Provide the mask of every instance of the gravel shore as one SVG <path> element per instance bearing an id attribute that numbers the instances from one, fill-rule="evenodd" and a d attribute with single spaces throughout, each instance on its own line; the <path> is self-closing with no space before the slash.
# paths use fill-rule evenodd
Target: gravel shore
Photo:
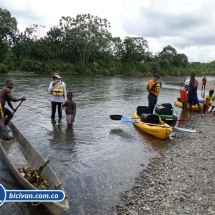
<path id="1" fill-rule="evenodd" d="M 203 117 L 198 114 L 191 117 L 191 120 L 186 124 L 186 128 L 195 129 L 197 133 L 190 133 L 183 131 L 174 131 L 171 142 L 164 149 L 159 152 L 160 156 L 156 158 L 151 159 L 148 167 L 141 172 L 139 177 L 136 178 L 135 186 L 130 190 L 121 195 L 121 202 L 114 207 L 115 211 L 114 214 L 121 215 L 132 215 L 153 214 L 157 215 L 178 214 L 182 215 L 187 214 L 197 215 L 210 214 L 215 214 L 215 140 L 215 134 L 213 127 L 215 124 L 215 117 L 211 114 L 207 114 Z"/>

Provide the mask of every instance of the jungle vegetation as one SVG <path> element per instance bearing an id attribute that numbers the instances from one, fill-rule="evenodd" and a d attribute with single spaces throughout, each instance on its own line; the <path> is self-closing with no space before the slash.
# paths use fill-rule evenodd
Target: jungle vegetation
<path id="1" fill-rule="evenodd" d="M 20 72 L 33 72 L 39 74 L 50 74 L 56 72 L 63 74 L 82 75 L 104 75 L 108 76 L 115 75 L 142 76 L 150 76 L 157 72 L 163 76 L 184 76 L 194 72 L 198 75 L 215 75 L 215 61 L 208 63 L 192 62 L 188 62 L 188 57 L 182 53 L 178 53 L 176 49 L 170 45 L 166 46 L 160 51 L 154 54 L 150 52 L 147 40 L 142 37 L 131 37 L 127 36 L 124 40 L 118 37 L 112 37 L 112 35 L 108 30 L 110 24 L 107 19 L 103 19 L 89 14 L 80 14 L 75 17 L 64 17 L 63 15 L 59 21 L 59 26 L 52 26 L 43 36 L 39 33 L 46 27 L 41 25 L 33 24 L 28 27 L 22 32 L 18 31 L 16 18 L 11 16 L 11 14 L 8 10 L 0 8 L 0 74 L 6 74 L 13 71 Z"/>

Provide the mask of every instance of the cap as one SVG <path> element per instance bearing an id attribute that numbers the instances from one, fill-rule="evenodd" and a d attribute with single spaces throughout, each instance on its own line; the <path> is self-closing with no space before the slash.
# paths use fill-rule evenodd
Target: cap
<path id="1" fill-rule="evenodd" d="M 60 79 L 61 79 L 61 78 L 58 73 L 55 73 L 53 76 L 53 80 L 55 76 L 56 77 Z"/>

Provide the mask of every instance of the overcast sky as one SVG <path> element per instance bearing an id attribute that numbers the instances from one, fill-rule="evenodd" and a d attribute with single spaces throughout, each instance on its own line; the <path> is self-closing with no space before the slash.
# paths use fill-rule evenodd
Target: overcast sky
<path id="1" fill-rule="evenodd" d="M 154 54 L 170 44 L 179 53 L 184 53 L 188 58 L 189 62 L 210 62 L 215 60 L 215 0 L 0 0 L 0 8 L 8 10 L 11 14 L 18 22 L 18 27 L 20 31 L 33 24 L 45 25 L 47 31 L 51 27 L 59 25 L 60 16 L 67 16 L 74 17 L 79 14 L 84 14 L 89 13 L 96 16 L 107 19 L 111 25 L 109 32 L 115 37 L 119 37 L 123 40 L 127 36 L 137 36 L 145 38 L 148 41 L 149 49 Z"/>

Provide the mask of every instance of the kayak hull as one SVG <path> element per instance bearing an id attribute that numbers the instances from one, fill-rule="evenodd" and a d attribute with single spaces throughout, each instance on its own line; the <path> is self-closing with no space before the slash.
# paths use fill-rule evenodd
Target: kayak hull
<path id="1" fill-rule="evenodd" d="M 171 109 L 172 113 L 172 115 L 162 115 L 156 112 L 156 107 L 155 110 L 154 114 L 159 116 L 163 121 L 173 121 L 177 120 L 178 115 L 177 111 L 173 108 Z"/>
<path id="2" fill-rule="evenodd" d="M 173 128 L 171 127 L 167 124 L 161 121 L 161 123 L 160 124 L 156 124 L 146 123 L 142 122 L 140 118 L 137 114 L 137 112 L 134 112 L 132 116 L 132 120 L 133 119 L 137 122 L 134 125 L 138 128 L 144 132 L 154 136 L 157 138 L 161 139 L 165 139 L 168 138 L 173 131 Z"/>
<path id="3" fill-rule="evenodd" d="M 13 140 L 8 141 L 2 140 L 0 135 L 0 149 L 7 164 L 18 182 L 22 185 L 24 189 L 29 190 L 38 190 L 33 185 L 22 176 L 18 170 L 18 166 L 29 167 L 38 167 L 46 162 L 44 159 L 37 151 L 29 142 L 19 131 L 12 122 L 9 122 L 9 127 L 16 138 Z M 49 165 L 46 165 L 41 175 L 49 181 L 51 185 L 51 190 L 60 190 L 65 193 L 64 187 L 59 179 L 55 173 Z M 65 196 L 64 200 L 60 202 L 41 202 L 49 211 L 56 215 L 66 212 L 69 208 L 68 196 Z M 16 156 L 12 154 L 11 154 L 12 150 L 16 152 Z M 19 159 L 14 158 L 17 156 Z"/>
<path id="4" fill-rule="evenodd" d="M 182 108 L 182 102 L 181 102 L 177 99 L 175 99 L 174 102 L 175 105 Z M 195 111 L 199 111 L 199 109 L 198 105 L 192 105 L 192 109 L 191 110 Z M 203 104 L 201 101 L 200 104 L 201 110 L 203 110 Z M 186 108 L 189 109 L 190 109 L 190 105 L 188 103 Z M 209 108 L 210 107 L 206 107 L 206 112 Z"/>

